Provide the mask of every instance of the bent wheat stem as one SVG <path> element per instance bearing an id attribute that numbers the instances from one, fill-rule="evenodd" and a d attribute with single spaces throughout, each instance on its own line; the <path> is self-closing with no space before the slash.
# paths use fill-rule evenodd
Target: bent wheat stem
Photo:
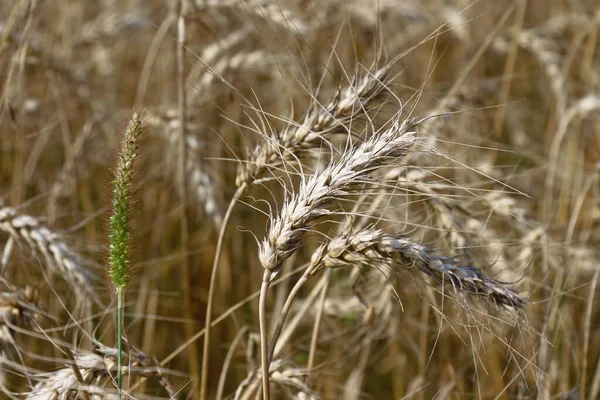
<path id="1" fill-rule="evenodd" d="M 259 320 L 260 338 L 261 354 L 262 376 L 263 398 L 265 400 L 270 400 L 269 371 L 269 367 L 270 363 L 269 354 L 268 336 L 266 316 L 266 300 L 268 289 L 270 285 L 270 282 L 274 275 L 272 271 L 264 270 L 263 279 L 259 299 Z"/>

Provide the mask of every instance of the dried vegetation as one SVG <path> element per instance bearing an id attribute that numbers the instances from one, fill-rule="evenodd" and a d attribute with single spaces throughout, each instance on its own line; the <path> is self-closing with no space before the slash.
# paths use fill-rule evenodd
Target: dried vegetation
<path id="1" fill-rule="evenodd" d="M 329 0 L 125 1 L 85 2 L 19 0 L 0 2 L 0 395 L 12 399 L 117 399 L 116 299 L 108 279 L 108 226 L 111 178 L 121 134 L 134 110 L 144 114 L 132 216 L 132 270 L 125 300 L 124 398 L 277 399 L 597 399 L 600 395 L 600 310 L 598 299 L 600 232 L 600 14 L 594 1 Z"/>

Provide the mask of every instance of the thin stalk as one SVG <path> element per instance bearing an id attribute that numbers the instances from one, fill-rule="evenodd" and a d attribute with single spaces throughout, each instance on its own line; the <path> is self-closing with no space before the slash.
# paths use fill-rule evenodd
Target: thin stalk
<path id="1" fill-rule="evenodd" d="M 311 342 L 307 367 L 307 371 L 310 373 L 314 367 L 315 360 L 316 356 L 316 350 L 318 339 L 319 332 L 321 324 L 324 311 L 324 306 L 328 291 L 329 285 L 331 279 L 332 269 L 327 269 L 325 273 L 325 283 L 321 291 L 321 296 L 319 302 L 318 310 L 316 315 L 312 333 Z M 307 374 L 306 380 L 308 384 L 310 374 Z"/>
<path id="2" fill-rule="evenodd" d="M 579 382 L 580 392 L 580 399 L 585 400 L 587 385 L 588 362 L 589 350 L 589 343 L 592 320 L 592 314 L 594 302 L 594 298 L 600 274 L 600 269 L 597 269 L 593 276 L 586 306 L 583 330 L 583 345 L 580 370 L 580 378 Z"/>
<path id="3" fill-rule="evenodd" d="M 496 138 L 502 138 L 503 131 L 505 123 L 505 117 L 512 84 L 519 46 L 516 34 L 514 39 L 511 45 L 505 65 L 503 76 L 504 80 L 502 84 L 498 100 L 498 104 L 503 105 L 497 109 L 494 125 Z M 526 1 L 522 0 L 518 2 L 514 28 L 518 32 L 523 26 L 526 7 L 527 6 Z"/>
<path id="4" fill-rule="evenodd" d="M 179 160 L 178 167 L 178 185 L 182 206 L 180 225 L 181 247 L 183 255 L 182 264 L 182 287 L 184 306 L 184 314 L 187 320 L 192 322 L 185 325 L 186 338 L 192 337 L 196 330 L 192 297 L 192 269 L 189 254 L 190 244 L 188 195 L 185 166 L 187 158 L 185 141 L 187 117 L 185 80 L 186 70 L 185 65 L 186 29 L 186 1 L 180 0 L 179 5 L 177 25 L 177 44 L 176 61 L 177 65 L 178 113 L 179 122 L 178 143 Z M 190 342 L 188 363 L 192 377 L 200 376 L 197 342 Z M 193 391 L 197 395 L 197 385 Z"/>
<path id="5" fill-rule="evenodd" d="M 256 291 L 242 300 L 241 300 L 234 305 L 228 308 L 228 310 L 221 314 L 214 320 L 211 323 L 213 328 L 231 316 L 236 311 L 251 301 L 259 297 L 261 291 Z M 159 366 L 164 367 L 187 348 L 191 342 L 196 341 L 206 333 L 206 327 L 198 332 L 191 338 L 177 348 L 166 357 L 160 361 Z M 302 269 L 306 268 L 306 265 L 302 265 L 273 281 L 273 286 L 280 284 L 295 275 L 299 273 Z M 146 379 L 145 377 L 141 377 L 139 381 L 130 387 L 130 391 L 137 389 Z"/>
<path id="6" fill-rule="evenodd" d="M 211 317 L 216 289 L 216 280 L 220 258 L 222 253 L 225 235 L 226 235 L 228 223 L 232 214 L 233 209 L 238 200 L 248 188 L 248 184 L 244 182 L 236 191 L 231 200 L 225 213 L 219 233 L 211 274 L 207 304 L 205 324 L 205 330 L 203 350 L 202 367 L 200 389 L 200 400 L 205 400 L 208 377 L 209 363 L 210 335 L 212 326 Z"/>
<path id="7" fill-rule="evenodd" d="M 219 379 L 216 400 L 222 400 L 225 387 L 225 384 L 228 370 L 238 345 L 241 340 L 249 328 L 245 326 L 240 329 L 232 342 L 229 347 L 229 349 L 224 361 L 222 370 L 221 375 Z"/>
<path id="8" fill-rule="evenodd" d="M 118 334 L 117 343 L 117 377 L 118 399 L 120 400 L 122 397 L 122 359 L 123 325 L 123 320 L 124 298 L 124 292 L 123 288 L 117 288 L 117 336 Z"/>
<path id="9" fill-rule="evenodd" d="M 279 357 L 279 354 L 283 351 L 283 347 L 290 339 L 294 333 L 305 319 L 309 312 L 315 303 L 320 292 L 325 283 L 324 275 L 318 282 L 317 282 L 299 308 L 292 319 L 286 324 L 286 329 L 281 331 L 281 332 L 273 351 L 272 359 Z"/>
<path id="10" fill-rule="evenodd" d="M 268 290 L 273 273 L 273 271 L 265 270 L 259 298 L 259 320 L 260 334 L 261 352 L 263 399 L 266 400 L 270 400 L 269 369 L 270 364 L 269 353 L 268 334 L 266 316 L 266 299 Z"/>
<path id="11" fill-rule="evenodd" d="M 291 306 L 295 298 L 302 287 L 308 280 L 308 275 L 309 269 L 303 275 L 296 283 L 290 292 L 282 309 L 279 320 L 274 330 L 268 354 L 269 363 L 272 360 L 278 339 L 280 337 L 283 326 L 291 308 Z"/>

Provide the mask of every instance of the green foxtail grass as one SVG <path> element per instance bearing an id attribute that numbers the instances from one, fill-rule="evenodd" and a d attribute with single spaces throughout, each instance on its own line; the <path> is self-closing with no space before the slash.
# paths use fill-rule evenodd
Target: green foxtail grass
<path id="1" fill-rule="evenodd" d="M 132 194 L 132 185 L 133 167 L 139 145 L 138 140 L 142 132 L 142 123 L 139 113 L 134 113 L 124 133 L 120 150 L 113 183 L 113 213 L 110 219 L 110 236 L 109 275 L 117 293 L 117 349 L 117 383 L 120 399 L 122 388 L 122 348 L 124 291 L 129 280 L 130 262 L 131 218 L 130 205 Z"/>

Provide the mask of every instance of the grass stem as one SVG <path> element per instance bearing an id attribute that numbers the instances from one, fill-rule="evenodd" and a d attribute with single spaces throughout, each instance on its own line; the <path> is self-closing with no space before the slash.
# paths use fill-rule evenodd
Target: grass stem
<path id="1" fill-rule="evenodd" d="M 220 258 L 223 248 L 225 235 L 226 235 L 228 223 L 231 217 L 234 207 L 238 200 L 248 188 L 248 184 L 242 184 L 236 191 L 231 200 L 223 218 L 223 221 L 220 230 L 210 278 L 208 298 L 206 307 L 205 334 L 204 338 L 200 392 L 200 399 L 205 400 L 206 396 L 208 377 L 210 340 L 211 326 L 211 318 L 214 299 L 216 292 L 216 280 Z"/>
<path id="2" fill-rule="evenodd" d="M 124 300 L 124 292 L 123 288 L 117 288 L 117 351 L 117 380 L 118 396 L 119 400 L 122 398 L 122 354 L 123 332 L 123 322 Z"/>

